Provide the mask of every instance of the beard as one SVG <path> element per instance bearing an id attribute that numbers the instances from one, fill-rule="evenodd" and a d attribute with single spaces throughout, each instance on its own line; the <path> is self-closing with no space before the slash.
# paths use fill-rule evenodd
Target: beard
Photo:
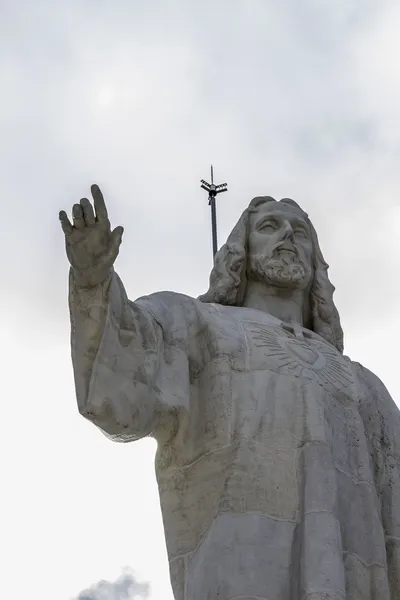
<path id="1" fill-rule="evenodd" d="M 259 281 L 270 286 L 302 290 L 306 288 L 311 280 L 312 270 L 302 260 L 297 253 L 281 252 L 275 251 L 272 256 L 262 255 L 254 255 L 248 257 L 247 275 L 249 279 Z"/>

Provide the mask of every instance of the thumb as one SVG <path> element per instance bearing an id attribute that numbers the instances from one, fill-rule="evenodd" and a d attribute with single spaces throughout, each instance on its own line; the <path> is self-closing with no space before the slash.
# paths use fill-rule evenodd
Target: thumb
<path id="1" fill-rule="evenodd" d="M 121 226 L 117 226 L 111 233 L 111 245 L 113 249 L 113 250 L 118 251 L 120 245 L 122 241 L 122 237 L 124 230 L 125 229 Z"/>
<path id="2" fill-rule="evenodd" d="M 122 235 L 124 230 L 122 226 L 117 226 L 111 233 L 110 245 L 107 252 L 103 259 L 105 263 L 108 263 L 109 261 L 114 262 L 119 252 L 119 248 L 122 240 Z"/>

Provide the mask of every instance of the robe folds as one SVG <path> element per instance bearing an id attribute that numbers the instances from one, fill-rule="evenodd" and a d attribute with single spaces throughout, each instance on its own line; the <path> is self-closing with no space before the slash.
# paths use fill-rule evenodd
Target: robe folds
<path id="1" fill-rule="evenodd" d="M 259 310 L 205 303 L 177 293 L 161 292 L 130 302 L 116 273 L 87 296 L 70 281 L 71 341 L 78 410 L 114 441 L 131 441 L 150 435 L 157 439 L 156 470 L 173 590 L 177 600 L 400 600 L 400 412 L 380 380 L 367 369 L 345 357 L 316 333 L 300 327 L 294 328 Z M 87 326 L 90 310 L 105 311 L 98 344 Z"/>

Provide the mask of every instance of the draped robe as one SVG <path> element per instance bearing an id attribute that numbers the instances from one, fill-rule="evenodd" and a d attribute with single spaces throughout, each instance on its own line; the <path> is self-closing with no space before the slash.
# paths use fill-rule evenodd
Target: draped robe
<path id="1" fill-rule="evenodd" d="M 294 328 L 259 310 L 208 304 L 177 293 L 161 292 L 130 302 L 116 273 L 88 294 L 70 281 L 71 343 L 79 411 L 114 441 L 131 441 L 150 435 L 157 439 L 156 470 L 173 590 L 177 600 L 400 600 L 400 412 L 380 380 L 367 369 L 345 357 L 318 335 L 299 326 Z M 98 344 L 88 329 L 90 310 L 104 310 Z"/>

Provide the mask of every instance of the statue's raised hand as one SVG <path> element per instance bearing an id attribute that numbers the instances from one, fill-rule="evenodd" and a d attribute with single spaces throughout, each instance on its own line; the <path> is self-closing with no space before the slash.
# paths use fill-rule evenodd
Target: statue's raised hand
<path id="1" fill-rule="evenodd" d="M 58 213 L 65 236 L 67 256 L 74 272 L 76 284 L 84 287 L 93 286 L 102 282 L 106 279 L 118 255 L 122 238 L 123 228 L 117 227 L 111 231 L 107 210 L 102 193 L 97 185 L 92 185 L 91 190 L 94 203 L 94 209 L 88 198 L 83 198 L 80 203 L 73 206 L 73 225 L 70 221 L 65 211 Z"/>

